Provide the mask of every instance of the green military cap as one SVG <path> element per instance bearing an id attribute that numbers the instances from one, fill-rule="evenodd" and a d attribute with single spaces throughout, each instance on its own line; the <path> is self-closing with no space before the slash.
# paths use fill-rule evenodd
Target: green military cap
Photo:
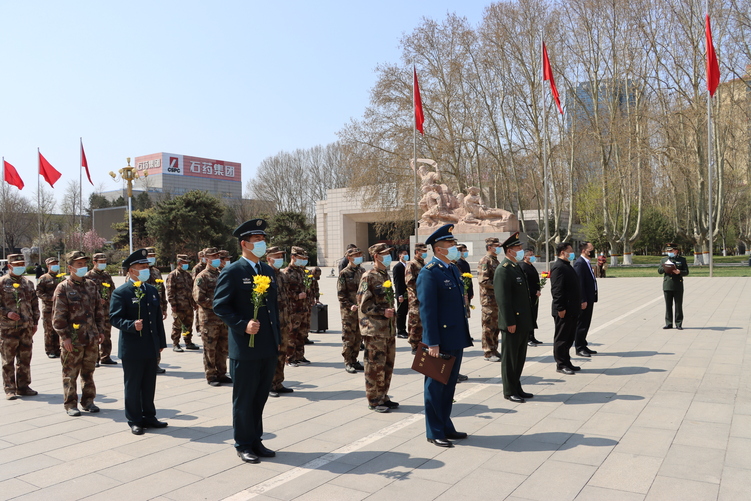
<path id="1" fill-rule="evenodd" d="M 670 242 L 672 243 L 666 243 L 666 250 L 674 250 L 678 249 L 678 248 L 675 243 Z"/>
<path id="2" fill-rule="evenodd" d="M 55 257 L 50 257 L 45 260 L 45 263 L 48 265 L 59 262 L 59 260 Z"/>
<path id="3" fill-rule="evenodd" d="M 72 265 L 75 261 L 82 259 L 89 259 L 83 251 L 77 250 L 76 251 L 72 251 L 67 254 L 66 257 L 66 261 L 68 265 Z"/>
<path id="4" fill-rule="evenodd" d="M 389 252 L 393 249 L 387 245 L 389 244 L 383 243 L 377 243 L 371 246 L 370 246 L 368 250 L 371 255 L 374 256 L 378 254 L 382 254 L 388 252 Z"/>
<path id="5" fill-rule="evenodd" d="M 279 253 L 283 254 L 286 252 L 277 246 L 273 246 L 268 248 L 267 249 L 266 254 L 268 255 L 281 254 Z"/>
<path id="6" fill-rule="evenodd" d="M 519 237 L 519 232 L 515 232 L 505 240 L 502 244 L 504 250 L 514 246 L 518 246 L 523 245 Z"/>
<path id="7" fill-rule="evenodd" d="M 349 248 L 346 252 L 346 256 L 350 256 L 363 252 L 357 247 L 352 247 L 354 248 Z"/>
<path id="8" fill-rule="evenodd" d="M 204 255 L 206 256 L 215 255 L 219 254 L 220 251 L 216 248 L 214 247 L 210 247 L 205 249 L 204 250 Z"/>
<path id="9" fill-rule="evenodd" d="M 23 255 L 24 254 L 11 254 L 7 256 L 7 258 L 9 263 L 16 263 L 21 262 L 25 263 L 25 259 Z"/>
<path id="10" fill-rule="evenodd" d="M 92 259 L 96 261 L 99 260 L 107 260 L 107 255 L 104 253 L 97 253 L 93 255 Z"/>
<path id="11" fill-rule="evenodd" d="M 291 254 L 293 255 L 307 258 L 308 256 L 307 252 L 306 251 L 303 247 L 297 246 L 293 246 L 291 250 Z"/>

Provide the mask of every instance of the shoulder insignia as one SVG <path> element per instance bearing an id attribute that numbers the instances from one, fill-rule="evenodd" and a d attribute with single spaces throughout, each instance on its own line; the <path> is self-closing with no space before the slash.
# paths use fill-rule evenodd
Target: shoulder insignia
<path id="1" fill-rule="evenodd" d="M 505 269 L 507 267 L 512 263 L 507 262 L 502 265 Z"/>
<path id="2" fill-rule="evenodd" d="M 431 269 L 436 265 L 434 264 L 436 263 L 433 262 L 429 263 L 429 264 L 425 266 L 426 267 L 424 268 Z"/>
<path id="3" fill-rule="evenodd" d="M 360 292 L 366 292 L 368 289 L 368 284 L 366 281 L 362 281 L 360 285 Z"/>

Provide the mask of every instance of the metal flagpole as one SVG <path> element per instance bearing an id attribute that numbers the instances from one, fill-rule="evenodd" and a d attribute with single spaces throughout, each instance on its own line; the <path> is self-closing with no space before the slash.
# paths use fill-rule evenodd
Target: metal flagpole
<path id="1" fill-rule="evenodd" d="M 41 212 L 41 192 L 40 194 L 41 188 L 40 178 L 41 174 L 41 162 L 40 151 L 38 147 L 38 174 L 37 178 L 38 182 L 37 196 L 38 200 L 38 245 L 39 260 L 41 261 L 43 253 L 42 250 L 42 235 Z"/>
<path id="2" fill-rule="evenodd" d="M 413 198 L 414 206 L 414 226 L 415 244 L 418 244 L 418 186 L 417 163 L 417 150 L 416 139 L 417 125 L 416 102 L 415 70 L 413 65 L 413 114 L 414 118 L 413 137 L 413 163 L 414 187 L 414 194 Z"/>
<path id="3" fill-rule="evenodd" d="M 713 211 L 713 167 L 712 134 L 712 106 L 711 108 L 712 97 L 708 85 L 707 94 L 707 159 L 708 163 L 707 167 L 708 171 L 708 242 L 709 252 L 708 256 L 709 262 L 709 278 L 713 277 Z M 705 5 L 705 11 L 708 16 L 709 13 L 709 2 L 706 0 Z"/>
<path id="4" fill-rule="evenodd" d="M 5 222 L 5 213 L 7 209 L 6 204 L 6 197 L 5 164 L 4 157 L 2 157 L 2 171 L 3 175 L 2 180 L 2 204 L 3 208 L 2 213 L 2 239 L 3 245 L 2 256 L 4 260 L 6 257 L 6 245 Z"/>
<path id="5" fill-rule="evenodd" d="M 543 131 L 542 137 L 543 141 L 542 148 L 543 170 L 544 198 L 545 234 L 545 253 L 546 271 L 550 271 L 549 244 L 550 237 L 549 226 L 549 187 L 548 170 L 547 147 L 547 124 L 546 97 L 544 81 L 544 72 L 543 33 L 541 29 L 541 36 L 540 55 L 541 67 L 543 75 L 541 79 Z"/>
<path id="6" fill-rule="evenodd" d="M 83 235 L 82 214 L 82 158 L 81 154 L 82 146 L 82 139 L 80 136 L 79 141 L 80 141 L 79 146 L 79 232 Z"/>

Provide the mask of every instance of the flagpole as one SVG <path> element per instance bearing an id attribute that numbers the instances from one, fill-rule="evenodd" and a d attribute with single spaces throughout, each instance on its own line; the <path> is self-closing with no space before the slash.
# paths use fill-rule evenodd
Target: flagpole
<path id="1" fill-rule="evenodd" d="M 2 157 L 2 174 L 3 172 L 2 180 L 2 204 L 3 208 L 2 213 L 2 239 L 3 245 L 2 256 L 4 260 L 6 257 L 6 246 L 5 219 L 5 213 L 7 209 L 6 204 L 6 185 L 5 168 L 5 164 L 4 157 Z"/>
<path id="2" fill-rule="evenodd" d="M 38 182 L 37 196 L 38 200 L 38 247 L 39 260 L 41 261 L 43 253 L 42 250 L 42 235 L 41 212 L 41 200 L 40 195 L 41 185 L 40 181 L 41 171 L 41 163 L 40 150 L 38 147 L 38 174 L 37 178 Z"/>
<path id="3" fill-rule="evenodd" d="M 550 271 L 549 244 L 550 237 L 549 226 L 549 186 L 548 171 L 547 148 L 547 124 L 546 97 L 544 81 L 544 54 L 543 49 L 544 39 L 542 29 L 541 32 L 540 58 L 543 75 L 540 81 L 541 85 L 542 101 L 543 134 L 542 135 L 543 142 L 542 147 L 543 171 L 544 197 L 545 236 L 545 255 L 546 271 Z"/>
<path id="4" fill-rule="evenodd" d="M 82 214 L 82 162 L 82 137 L 79 137 L 79 232 L 83 235 Z"/>
<path id="5" fill-rule="evenodd" d="M 708 84 L 707 93 L 707 152 L 708 186 L 708 239 L 709 253 L 708 257 L 709 261 L 709 277 L 713 278 L 713 184 L 712 125 L 712 110 L 711 106 L 712 94 Z M 709 16 L 709 1 L 705 0 L 705 10 L 706 16 Z M 710 66 L 707 63 L 707 73 Z M 709 82 L 709 73 L 706 78 Z M 707 52 L 710 48 L 707 46 Z M 709 54 L 706 55 L 708 60 Z"/>
<path id="6" fill-rule="evenodd" d="M 413 189 L 414 217 L 414 226 L 415 244 L 418 244 L 418 186 L 417 163 L 417 150 L 416 139 L 417 125 L 416 102 L 416 78 L 415 80 L 416 70 L 413 64 L 413 102 L 412 111 L 414 123 L 413 130 L 413 168 L 414 184 Z M 415 255 L 413 251 L 411 255 Z"/>

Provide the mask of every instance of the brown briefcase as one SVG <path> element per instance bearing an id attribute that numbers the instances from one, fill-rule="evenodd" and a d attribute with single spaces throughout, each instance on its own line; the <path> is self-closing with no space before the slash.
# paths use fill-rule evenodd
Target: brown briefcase
<path id="1" fill-rule="evenodd" d="M 455 357 L 450 355 L 440 354 L 439 357 L 433 357 L 428 354 L 428 346 L 421 342 L 417 347 L 417 351 L 412 365 L 412 369 L 443 384 L 447 383 L 455 361 Z"/>

